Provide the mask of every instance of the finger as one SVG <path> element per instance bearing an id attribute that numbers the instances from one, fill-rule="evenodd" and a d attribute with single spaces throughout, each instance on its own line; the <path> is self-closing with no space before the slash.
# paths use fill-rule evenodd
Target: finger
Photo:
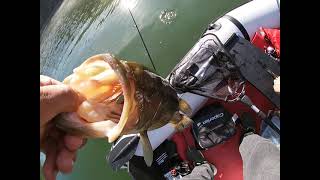
<path id="1" fill-rule="evenodd" d="M 40 87 L 40 119 L 43 125 L 44 124 L 45 124 L 54 117 L 58 114 L 62 112 L 71 112 L 76 111 L 78 106 L 79 106 L 83 99 L 83 97 L 69 87 L 65 85 L 53 85 L 49 86 L 46 86 Z"/>
<path id="2" fill-rule="evenodd" d="M 62 148 L 57 157 L 56 161 L 57 169 L 62 172 L 66 174 L 71 172 L 73 168 L 73 165 L 76 152 L 72 152 L 66 149 L 67 148 Z"/>
<path id="3" fill-rule="evenodd" d="M 49 123 L 45 125 L 47 126 L 41 127 L 40 128 L 40 142 L 41 144 L 40 149 L 43 148 L 47 149 L 54 144 L 62 137 L 63 137 L 65 133 L 61 131 L 55 127 L 55 124 L 51 123 Z M 48 147 L 44 147 L 45 145 L 50 146 Z"/>
<path id="4" fill-rule="evenodd" d="M 63 84 L 63 83 L 56 80 L 47 76 L 41 75 L 40 76 L 40 86 L 57 85 L 62 84 Z"/>
<path id="5" fill-rule="evenodd" d="M 84 137 L 83 142 L 79 148 L 79 149 L 83 147 L 87 142 L 87 140 L 89 139 L 85 138 Z"/>
<path id="6" fill-rule="evenodd" d="M 83 145 L 84 141 L 82 137 L 76 136 L 66 135 L 64 138 L 65 147 L 70 151 L 75 151 L 77 150 Z"/>
<path id="7" fill-rule="evenodd" d="M 72 161 L 73 159 L 73 164 L 76 160 L 77 156 L 77 152 L 74 152 L 74 155 Z"/>
<path id="8" fill-rule="evenodd" d="M 46 154 L 46 159 L 43 168 L 43 172 L 46 180 L 55 180 L 56 178 L 57 173 L 56 160 L 57 155 L 56 150 L 55 148 L 50 148 L 52 149 L 47 149 Z"/>

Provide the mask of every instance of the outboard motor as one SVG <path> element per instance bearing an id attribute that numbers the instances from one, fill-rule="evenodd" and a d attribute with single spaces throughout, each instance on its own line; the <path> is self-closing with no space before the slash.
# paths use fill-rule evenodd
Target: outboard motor
<path id="1" fill-rule="evenodd" d="M 245 80 L 249 81 L 252 84 L 271 100 L 271 102 L 279 108 L 280 104 L 279 96 L 272 92 L 273 77 L 270 72 L 279 76 L 280 74 L 280 64 L 275 63 L 273 59 L 252 45 L 250 41 L 253 37 L 255 33 L 260 27 L 273 28 L 280 28 L 280 1 L 276 0 L 254 0 L 243 5 L 231 11 L 217 20 L 210 23 L 198 41 L 175 67 L 167 78 L 174 87 L 180 91 L 180 96 L 190 104 L 194 114 L 203 106 L 209 97 L 222 100 L 230 101 L 239 100 L 244 93 L 244 89 L 243 85 Z M 258 81 L 263 78 L 266 81 Z"/>
<path id="2" fill-rule="evenodd" d="M 252 108 L 262 119 L 266 118 L 265 113 L 261 112 L 252 102 L 249 97 L 245 95 L 245 91 L 244 82 L 247 81 L 253 85 L 271 101 L 276 107 L 280 109 L 280 95 L 275 93 L 273 89 L 273 85 L 274 75 L 280 76 L 280 63 L 272 58 L 250 43 L 251 38 L 261 25 L 272 28 L 279 27 L 280 14 L 279 11 L 279 2 L 275 0 L 274 1 L 254 0 L 228 13 L 216 21 L 209 24 L 209 25 L 199 40 L 175 67 L 168 77 L 169 82 L 179 91 L 181 98 L 187 101 L 190 105 L 194 113 L 205 103 L 208 98 L 212 98 L 229 102 L 240 101 Z"/>

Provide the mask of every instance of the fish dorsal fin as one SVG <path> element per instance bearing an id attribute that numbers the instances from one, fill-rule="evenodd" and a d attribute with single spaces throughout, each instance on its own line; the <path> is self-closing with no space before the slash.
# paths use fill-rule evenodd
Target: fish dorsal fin
<path id="1" fill-rule="evenodd" d="M 145 161 L 147 166 L 150 167 L 152 165 L 153 159 L 153 150 L 149 139 L 147 133 L 147 131 L 143 131 L 141 132 L 140 133 L 140 142 L 141 140 L 143 150 L 144 158 Z"/>

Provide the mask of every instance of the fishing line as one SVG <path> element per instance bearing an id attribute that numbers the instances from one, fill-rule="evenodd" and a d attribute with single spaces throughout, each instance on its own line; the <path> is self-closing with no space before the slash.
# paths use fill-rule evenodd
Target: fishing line
<path id="1" fill-rule="evenodd" d="M 144 47 L 147 53 L 153 67 L 156 72 L 157 72 L 157 71 L 154 64 L 150 54 L 146 46 L 145 42 L 139 29 L 133 16 L 131 11 L 129 7 L 128 6 L 128 10 L 133 21 L 140 37 L 142 41 Z"/>

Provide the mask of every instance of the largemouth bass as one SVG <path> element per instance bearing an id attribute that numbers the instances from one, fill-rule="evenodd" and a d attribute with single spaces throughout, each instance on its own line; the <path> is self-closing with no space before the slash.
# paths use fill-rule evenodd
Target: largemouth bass
<path id="1" fill-rule="evenodd" d="M 142 65 L 131 61 L 119 60 L 110 54 L 100 54 L 89 58 L 78 67 L 74 69 L 73 73 L 62 82 L 70 86 L 84 96 L 86 100 L 80 105 L 76 113 L 63 113 L 57 120 L 57 126 L 70 133 L 90 138 L 108 138 L 109 143 L 113 142 L 123 135 L 128 134 L 139 133 L 143 149 L 145 162 L 150 167 L 153 160 L 153 153 L 151 145 L 147 135 L 147 131 L 159 128 L 171 122 L 177 130 L 182 130 L 193 122 L 189 117 L 191 110 L 188 104 L 177 96 L 176 92 L 168 81 L 152 72 Z"/>

